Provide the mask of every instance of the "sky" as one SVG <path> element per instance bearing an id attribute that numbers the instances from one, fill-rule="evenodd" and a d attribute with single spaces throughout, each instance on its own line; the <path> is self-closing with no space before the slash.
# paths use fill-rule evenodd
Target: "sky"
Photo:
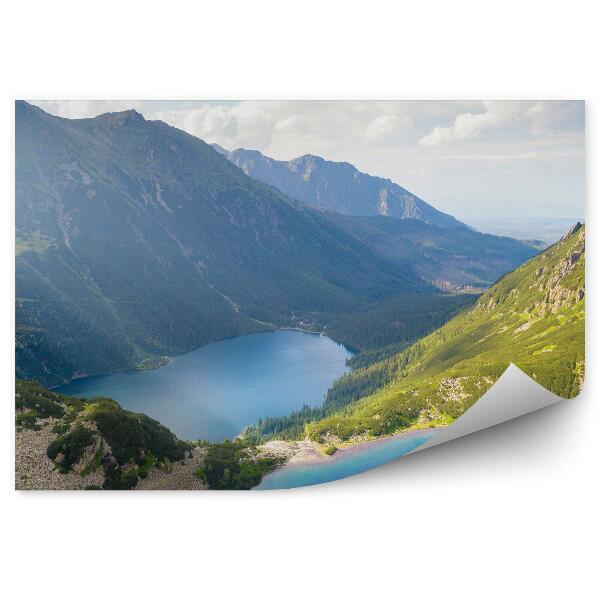
<path id="1" fill-rule="evenodd" d="M 230 150 L 240 147 L 259 150 L 272 158 L 286 160 L 308 153 L 318 155 L 329 160 L 350 162 L 363 172 L 391 179 L 436 207 L 475 225 L 490 229 L 502 221 L 568 222 L 584 218 L 585 211 L 585 106 L 583 101 L 557 100 L 498 100 L 494 101 L 432 100 L 379 101 L 371 100 L 240 100 L 33 100 L 34 104 L 55 115 L 72 118 L 92 117 L 102 113 L 135 108 L 148 119 L 159 119 L 211 143 L 215 142 Z"/>

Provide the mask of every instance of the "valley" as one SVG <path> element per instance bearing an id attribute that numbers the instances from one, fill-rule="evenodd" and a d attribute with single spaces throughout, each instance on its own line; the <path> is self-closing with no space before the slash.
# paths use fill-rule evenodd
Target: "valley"
<path id="1" fill-rule="evenodd" d="M 327 391 L 333 381 L 349 371 L 345 361 L 352 356 L 344 347 L 321 335 L 292 330 L 282 330 L 273 332 L 252 334 L 208 344 L 190 352 L 173 357 L 169 364 L 152 371 L 123 373 L 75 379 L 72 383 L 52 389 L 61 394 L 84 398 L 109 397 L 116 401 L 125 409 L 146 414 L 164 424 L 181 439 L 219 442 L 236 437 L 247 427 L 266 415 L 283 416 L 306 405 L 314 407 L 320 406 Z"/>
<path id="2" fill-rule="evenodd" d="M 54 116 L 26 102 L 16 102 L 16 228 L 15 251 L 17 487 L 23 489 L 239 489 L 289 487 L 346 476 L 408 452 L 470 409 L 512 362 L 551 392 L 566 398 L 577 396 L 584 379 L 585 279 L 585 226 L 578 223 L 554 245 L 481 233 L 437 209 L 394 182 L 362 173 L 349 163 L 335 163 L 311 154 L 280 162 L 253 150 L 229 151 L 132 110 L 73 120 Z M 310 455 L 319 466 L 305 470 L 299 457 Z"/>
<path id="3" fill-rule="evenodd" d="M 577 396 L 584 380 L 585 254 L 585 227 L 577 225 L 555 245 L 500 280 L 473 305 L 404 351 L 336 379 L 322 406 L 308 406 L 287 417 L 263 418 L 232 441 L 212 442 L 201 440 L 181 442 L 169 429 L 143 414 L 127 412 L 109 398 L 74 398 L 45 390 L 35 383 L 17 381 L 16 397 L 17 457 L 17 486 L 21 489 L 134 489 L 236 489 L 292 487 L 323 482 L 356 473 L 400 456 L 428 440 L 437 428 L 448 426 L 484 394 L 511 362 L 549 390 L 565 398 Z M 309 465 L 297 459 L 293 467 L 277 470 L 300 453 L 314 456 Z M 379 438 L 381 444 L 369 443 Z"/>
<path id="4" fill-rule="evenodd" d="M 475 305 L 450 320 L 442 327 L 394 356 L 348 374 L 335 384 L 328 396 L 338 387 L 339 394 L 328 417 L 307 424 L 303 433 L 310 439 L 332 441 L 347 440 L 357 436 L 385 435 L 416 425 L 436 426 L 451 423 L 470 407 L 493 384 L 512 362 L 547 389 L 566 399 L 579 394 L 584 378 L 585 274 L 585 228 L 578 224 L 562 239 L 543 253 L 504 277 L 480 297 Z"/>
<path id="5" fill-rule="evenodd" d="M 449 244 L 446 229 L 409 219 L 350 217 L 312 208 L 249 176 L 203 141 L 158 121 L 148 121 L 134 111 L 104 114 L 90 119 L 61 119 L 24 102 L 16 102 L 16 224 L 18 243 L 16 261 L 16 335 L 17 376 L 53 386 L 63 384 L 82 373 L 103 374 L 149 366 L 165 356 L 183 353 L 213 341 L 306 322 L 320 329 L 331 328 L 333 337 L 357 350 L 405 344 L 431 331 L 470 300 L 455 293 L 477 291 L 538 252 L 529 245 L 506 238 L 488 237 L 461 226 L 459 243 Z M 356 333 L 369 329 L 370 340 Z"/>

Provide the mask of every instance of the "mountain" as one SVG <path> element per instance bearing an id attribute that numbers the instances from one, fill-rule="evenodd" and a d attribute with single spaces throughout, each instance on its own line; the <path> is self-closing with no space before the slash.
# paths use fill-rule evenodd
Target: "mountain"
<path id="1" fill-rule="evenodd" d="M 356 370 L 339 379 L 329 392 L 323 408 L 303 410 L 284 419 L 268 419 L 249 431 L 249 437 L 308 437 L 320 441 L 350 440 L 356 437 L 384 435 L 408 428 L 447 425 L 462 414 L 487 391 L 512 362 L 548 390 L 565 398 L 575 397 L 581 389 L 584 377 L 585 307 L 585 227 L 578 224 L 559 242 L 504 277 L 480 297 L 474 306 L 457 315 L 440 328 L 392 357 Z"/>
<path id="2" fill-rule="evenodd" d="M 371 216 L 378 215 L 393 217 L 399 219 L 415 219 L 435 226 L 453 229 L 469 228 L 451 216 L 439 211 L 416 196 L 390 180 L 363 173 L 347 162 L 334 162 L 309 154 L 286 161 L 272 159 L 255 150 L 238 149 L 229 151 L 214 143 L 212 147 L 224 155 L 248 175 L 275 187 L 290 197 L 307 204 L 342 214 Z"/>
<path id="3" fill-rule="evenodd" d="M 160 121 L 149 121 L 133 110 L 74 120 L 56 117 L 24 102 L 16 102 L 16 371 L 19 378 L 40 380 L 44 385 L 55 385 L 82 375 L 154 367 L 169 356 L 214 340 L 303 323 L 316 330 L 329 326 L 338 340 L 349 340 L 356 349 L 409 342 L 429 332 L 465 304 L 462 298 L 452 295 L 440 296 L 439 289 L 457 290 L 483 287 L 536 252 L 528 246 L 459 228 L 461 239 L 453 245 L 446 237 L 451 231 L 411 220 L 343 216 L 307 206 L 248 176 L 203 141 Z M 386 317 L 374 320 L 372 310 Z M 394 231 L 384 231 L 394 221 Z"/>
<path id="4" fill-rule="evenodd" d="M 331 214 L 329 218 L 335 224 L 360 241 L 382 258 L 398 265 L 409 263 L 414 271 L 426 282 L 443 291 L 463 291 L 480 292 L 494 283 L 503 275 L 539 252 L 539 247 L 513 238 L 485 234 L 466 228 L 454 228 L 436 227 L 415 219 L 393 219 L 382 217 L 346 216 Z"/>
<path id="5" fill-rule="evenodd" d="M 510 238 L 479 233 L 451 216 L 439 211 L 398 185 L 388 180 L 362 173 L 350 164 L 327 161 L 317 156 L 307 155 L 288 161 L 274 160 L 254 150 L 237 149 L 229 152 L 217 144 L 212 144 L 213 148 L 225 156 L 248 175 L 274 187 L 298 201 L 328 211 L 330 220 L 359 240 L 384 259 L 403 266 L 410 264 L 414 272 L 433 286 L 444 291 L 480 291 L 490 286 L 501 276 L 532 256 L 541 249 L 538 241 L 530 243 Z"/>
<path id="6" fill-rule="evenodd" d="M 341 312 L 400 293 L 431 290 L 406 264 L 403 268 L 384 260 L 334 224 L 325 215 L 288 199 L 281 192 L 250 178 L 201 140 L 158 121 L 147 121 L 136 111 L 104 114 L 95 118 L 72 120 L 52 116 L 24 102 L 16 102 L 16 348 L 17 376 L 37 379 L 52 385 L 83 374 L 154 365 L 157 357 L 187 350 L 213 340 L 292 323 L 291 314 L 300 315 L 310 310 Z"/>

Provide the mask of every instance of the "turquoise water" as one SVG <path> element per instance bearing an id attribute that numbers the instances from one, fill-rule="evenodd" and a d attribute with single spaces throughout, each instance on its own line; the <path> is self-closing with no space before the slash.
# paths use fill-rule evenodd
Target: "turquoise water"
<path id="1" fill-rule="evenodd" d="M 180 438 L 219 441 L 236 436 L 247 426 L 254 423 L 261 417 L 286 415 L 306 404 L 310 406 L 320 405 L 328 388 L 337 377 L 348 371 L 344 361 L 352 355 L 345 348 L 324 336 L 291 330 L 254 334 L 216 342 L 173 358 L 169 364 L 156 370 L 83 378 L 56 389 L 60 393 L 87 398 L 101 396 L 111 397 L 128 410 L 145 413 L 167 426 Z"/>
<path id="2" fill-rule="evenodd" d="M 373 442 L 357 447 L 339 451 L 329 459 L 323 462 L 285 466 L 267 475 L 256 489 L 271 489 L 290 488 L 317 484 L 332 481 L 360 473 L 372 468 L 382 465 L 407 453 L 429 440 L 436 433 L 432 431 L 418 431 Z"/>

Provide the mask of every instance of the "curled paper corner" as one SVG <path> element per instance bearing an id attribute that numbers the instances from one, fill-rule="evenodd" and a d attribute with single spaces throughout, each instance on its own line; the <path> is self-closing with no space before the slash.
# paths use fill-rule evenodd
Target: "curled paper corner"
<path id="1" fill-rule="evenodd" d="M 423 444 L 412 450 L 408 454 L 414 453 L 496 425 L 519 417 L 525 414 L 544 408 L 564 399 L 548 390 L 534 380 L 512 362 L 494 385 L 468 410 L 448 427 L 442 430 Z"/>

